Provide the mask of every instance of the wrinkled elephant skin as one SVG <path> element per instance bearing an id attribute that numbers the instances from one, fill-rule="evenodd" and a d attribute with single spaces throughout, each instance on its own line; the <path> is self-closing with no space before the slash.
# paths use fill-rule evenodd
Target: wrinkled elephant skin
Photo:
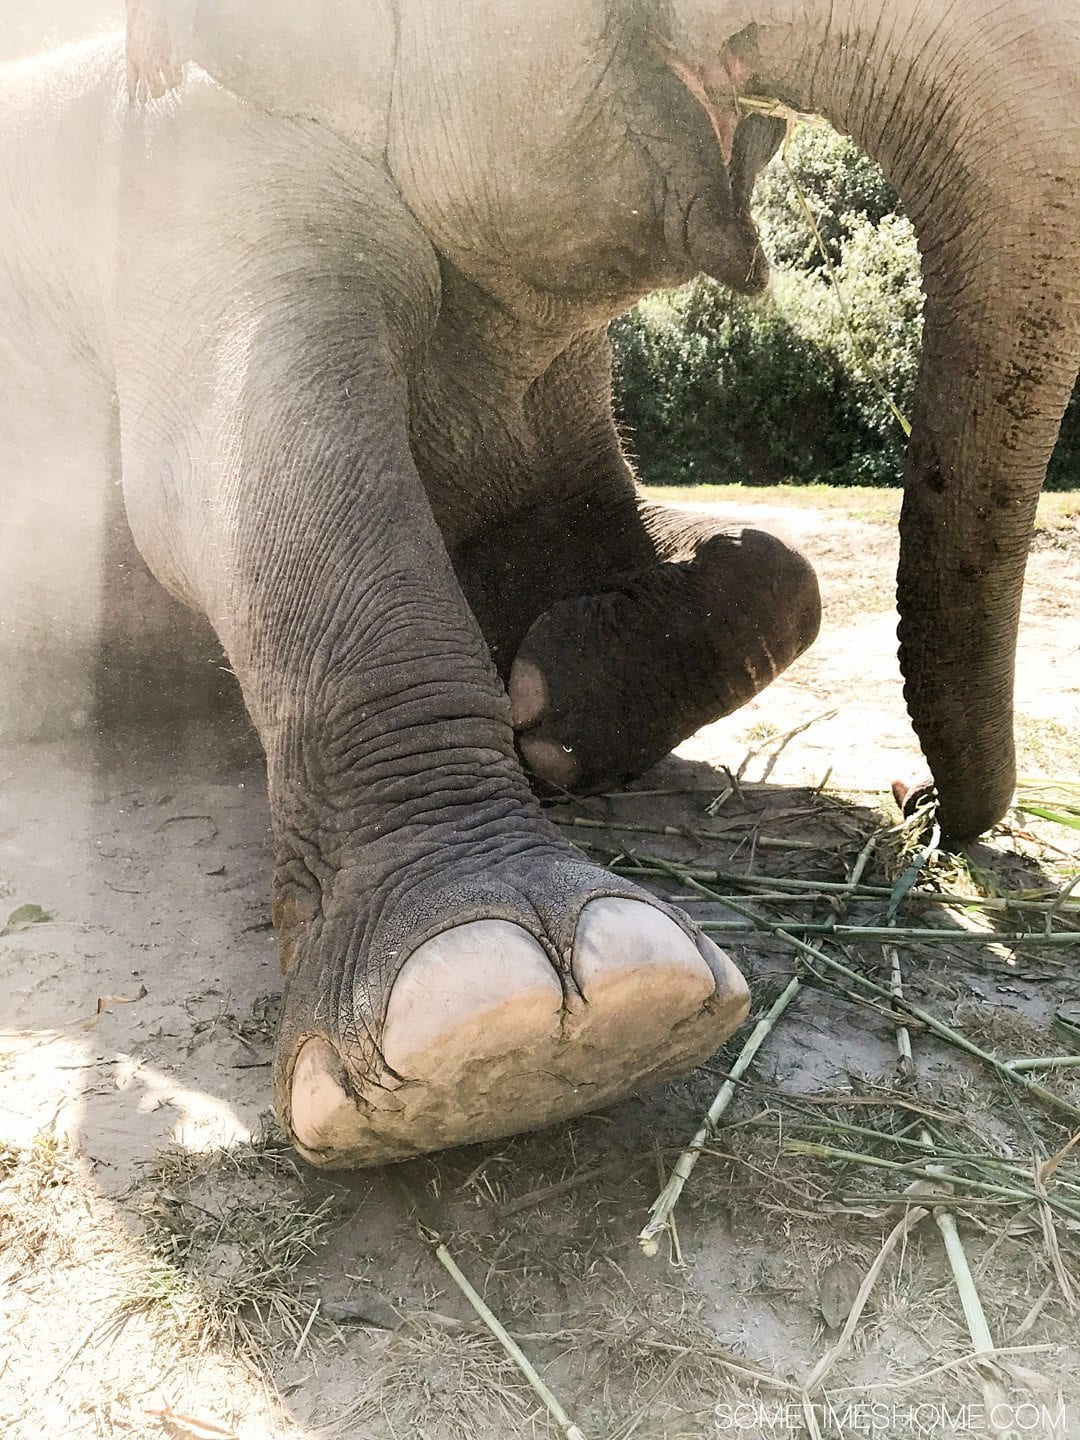
<path id="1" fill-rule="evenodd" d="M 783 120 L 739 105 L 739 91 L 826 111 L 887 164 L 921 233 L 927 271 L 927 343 L 909 464 L 901 569 L 902 652 L 911 707 L 953 834 L 971 835 L 1000 816 L 1011 786 L 1011 645 L 1034 500 L 1076 366 L 1077 23 L 1065 5 L 1003 0 L 991 34 L 964 0 L 942 22 L 930 0 L 906 0 L 890 26 L 863 9 L 766 0 L 536 0 L 318 0 L 304 8 L 273 0 L 131 0 L 127 35 L 0 72 L 0 191 L 17 224 L 0 225 L 0 446 L 7 523 L 0 533 L 0 651 L 27 683 L 0 701 L 0 724 L 18 730 L 91 724 L 96 652 L 118 642 L 97 597 L 107 557 L 130 542 L 167 593 L 210 622 L 265 748 L 274 843 L 274 916 L 286 986 L 272 1078 L 279 1116 L 302 1154 L 321 1166 L 365 1165 L 544 1125 L 685 1070 L 711 1054 L 748 1012 L 748 990 L 734 965 L 682 915 L 583 858 L 546 819 L 526 780 L 570 790 L 598 790 L 638 776 L 694 730 L 752 698 L 812 642 L 820 622 L 817 583 L 807 562 L 773 537 L 646 502 L 637 490 L 612 421 L 606 322 L 644 292 L 706 272 L 746 294 L 761 291 L 768 273 L 748 208 L 755 176 L 783 139 Z M 1014 108 L 1004 134 L 987 80 L 989 53 Z M 1044 122 L 1032 74 L 1056 97 L 1054 126 Z M 1008 265 L 1010 299 L 992 280 Z"/>

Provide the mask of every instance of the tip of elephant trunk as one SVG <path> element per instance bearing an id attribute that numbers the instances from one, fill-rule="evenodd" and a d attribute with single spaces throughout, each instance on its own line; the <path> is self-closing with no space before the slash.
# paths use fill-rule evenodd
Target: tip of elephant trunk
<path id="1" fill-rule="evenodd" d="M 719 221 L 707 201 L 699 199 L 692 205 L 686 221 L 686 245 L 691 261 L 700 272 L 718 280 L 739 293 L 750 296 L 760 295 L 767 287 L 770 271 L 756 228 L 749 216 Z"/>

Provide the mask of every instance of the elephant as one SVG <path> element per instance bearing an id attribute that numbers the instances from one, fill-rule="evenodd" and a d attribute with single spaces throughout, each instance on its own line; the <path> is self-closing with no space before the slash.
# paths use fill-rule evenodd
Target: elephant
<path id="1" fill-rule="evenodd" d="M 93 559 L 77 553 L 80 528 L 122 486 L 123 536 L 165 591 L 213 626 L 264 748 L 274 839 L 273 913 L 285 986 L 272 1081 L 280 1121 L 303 1157 L 326 1168 L 369 1165 L 549 1124 L 688 1069 L 712 1053 L 748 1013 L 748 988 L 733 963 L 680 912 L 584 859 L 548 821 L 528 781 L 574 793 L 638 776 L 699 726 L 745 703 L 815 639 L 821 607 L 812 567 L 778 539 L 658 505 L 639 495 L 613 420 L 607 323 L 645 292 L 705 273 L 746 294 L 761 291 L 769 273 L 749 209 L 754 178 L 783 140 L 783 111 L 823 113 L 881 162 L 914 220 L 925 268 L 925 341 L 908 453 L 898 585 L 904 690 L 952 839 L 973 838 L 1003 815 L 1013 789 L 1012 677 L 1024 566 L 1044 470 L 1080 363 L 1080 11 L 1068 0 L 878 0 L 311 0 L 129 0 L 127 45 L 113 37 L 5 73 L 0 175 L 11 221 L 0 230 L 5 322 L 0 344 L 14 513 L 73 556 L 51 608 L 78 642 Z M 0 644 L 33 669 L 26 623 L 5 620 Z M 25 584 L 27 545 L 8 541 L 0 559 Z M 63 470 L 60 504 L 42 507 L 42 476 Z"/>

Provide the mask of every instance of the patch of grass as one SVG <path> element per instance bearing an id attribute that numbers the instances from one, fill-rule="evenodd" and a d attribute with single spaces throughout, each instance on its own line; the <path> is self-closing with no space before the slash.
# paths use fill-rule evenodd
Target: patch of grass
<path id="1" fill-rule="evenodd" d="M 840 512 L 853 519 L 874 523 L 897 523 L 902 501 L 902 492 L 896 489 L 815 484 L 781 485 L 702 484 L 690 486 L 646 486 L 641 489 L 653 501 L 694 505 L 775 506 Z M 1072 528 L 1071 522 L 1080 515 L 1080 491 L 1046 491 L 1040 496 L 1036 525 L 1037 531 L 1055 532 Z"/>
<path id="2" fill-rule="evenodd" d="M 677 503 L 691 505 L 774 506 L 842 512 L 846 517 L 878 523 L 895 523 L 899 515 L 902 494 L 895 489 L 833 486 L 823 484 L 754 486 L 735 484 L 719 485 L 704 484 L 695 486 L 642 486 L 647 497 L 659 503 Z"/>
<path id="3" fill-rule="evenodd" d="M 743 737 L 747 742 L 764 742 L 778 737 L 780 733 L 778 726 L 774 722 L 763 719 L 753 723 L 744 730 Z"/>
<path id="4" fill-rule="evenodd" d="M 43 1131 L 27 1146 L 0 1144 L 0 1255 L 3 1261 L 3 1273 L 9 1280 L 38 1265 L 58 1266 L 67 1263 L 78 1234 L 69 1214 L 71 1196 L 84 1181 L 76 1153 L 49 1131 Z"/>
<path id="5" fill-rule="evenodd" d="M 123 1307 L 129 1313 L 144 1312 L 183 1327 L 200 1350 L 222 1341 L 254 1356 L 277 1353 L 298 1341 L 314 1305 L 303 1268 L 328 1237 L 336 1216 L 336 1198 L 330 1195 L 313 1204 L 285 1147 L 274 1141 L 261 1141 L 209 1156 L 176 1151 L 164 1152 L 149 1174 L 137 1206 L 151 1263 L 131 1273 Z"/>
<path id="6" fill-rule="evenodd" d="M 384 1360 L 362 1387 L 356 1402 L 332 1425 L 330 1433 L 344 1438 L 370 1433 L 366 1427 L 382 1418 L 393 1435 L 409 1436 L 411 1440 L 473 1440 L 480 1436 L 524 1434 L 527 1419 L 537 1406 L 535 1398 L 510 1360 L 492 1336 L 463 1327 L 448 1328 L 415 1321 L 389 1339 Z"/>
<path id="7" fill-rule="evenodd" d="M 967 1035 L 987 1048 L 992 1048 L 1006 1056 L 1034 1056 L 1055 1054 L 1058 1047 L 1047 1030 L 1021 1013 L 999 1005 L 976 1000 L 964 1000 L 956 1007 L 953 1014 L 954 1023 Z"/>

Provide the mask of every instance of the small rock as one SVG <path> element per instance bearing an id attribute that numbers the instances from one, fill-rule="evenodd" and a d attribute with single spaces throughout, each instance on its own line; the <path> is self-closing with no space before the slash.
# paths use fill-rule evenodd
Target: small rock
<path id="1" fill-rule="evenodd" d="M 384 1329 L 396 1329 L 401 1323 L 401 1317 L 397 1310 L 384 1295 L 369 1287 L 365 1287 L 340 1300 L 324 1300 L 321 1306 L 321 1313 L 325 1318 L 340 1324 L 355 1323 L 372 1325 Z"/>
<path id="2" fill-rule="evenodd" d="M 823 1272 L 819 1284 L 818 1305 L 825 1323 L 831 1329 L 840 1329 L 847 1319 L 863 1279 L 861 1271 L 850 1260 L 839 1260 L 829 1264 Z"/>

